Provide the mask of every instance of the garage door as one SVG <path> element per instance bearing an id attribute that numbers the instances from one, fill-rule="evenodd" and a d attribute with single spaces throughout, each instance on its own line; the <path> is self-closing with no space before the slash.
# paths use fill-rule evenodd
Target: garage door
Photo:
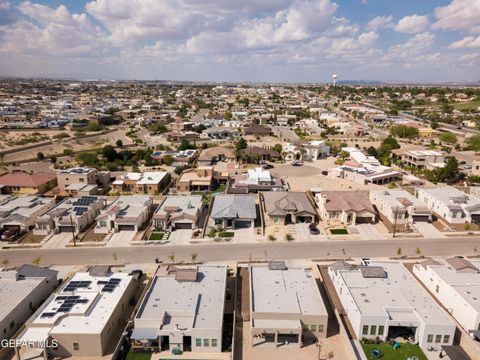
<path id="1" fill-rule="evenodd" d="M 427 215 L 413 215 L 412 218 L 413 221 L 416 222 L 427 222 L 429 218 L 429 216 Z"/>
<path id="2" fill-rule="evenodd" d="M 2 226 L 4 227 L 3 228 L 4 230 L 9 229 L 13 229 L 18 228 L 19 230 L 20 226 L 19 225 L 15 225 L 9 224 L 11 225 L 6 224 Z"/>
<path id="3" fill-rule="evenodd" d="M 250 228 L 252 224 L 252 222 L 250 221 L 235 221 L 235 228 Z"/>
<path id="4" fill-rule="evenodd" d="M 72 232 L 73 229 L 72 226 L 60 226 L 59 228 L 59 232 Z"/>
<path id="5" fill-rule="evenodd" d="M 135 226 L 133 225 L 118 225 L 118 230 L 121 231 L 135 231 Z"/>
<path id="6" fill-rule="evenodd" d="M 175 223 L 175 229 L 192 229 L 192 224 L 190 223 Z"/>
<path id="7" fill-rule="evenodd" d="M 356 220 L 356 224 L 371 224 L 373 219 L 370 217 L 357 217 Z"/>

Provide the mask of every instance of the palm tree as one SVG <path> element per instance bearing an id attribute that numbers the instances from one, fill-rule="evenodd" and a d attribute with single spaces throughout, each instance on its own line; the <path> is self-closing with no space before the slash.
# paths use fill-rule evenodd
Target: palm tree
<path id="1" fill-rule="evenodd" d="M 38 255 L 37 257 L 33 259 L 32 263 L 37 266 L 40 264 L 41 260 L 41 259 Z"/>
<path id="2" fill-rule="evenodd" d="M 9 260 L 7 259 L 3 259 L 2 262 L 3 267 L 6 268 L 7 268 L 9 264 Z"/>
<path id="3" fill-rule="evenodd" d="M 168 259 L 173 263 L 175 262 L 175 254 L 173 253 L 170 255 L 168 255 Z"/>
<path id="4" fill-rule="evenodd" d="M 418 246 L 415 251 L 418 257 L 419 255 L 420 257 L 421 251 L 421 250 Z"/>
<path id="5" fill-rule="evenodd" d="M 401 247 L 398 247 L 397 251 L 397 255 L 400 256 L 401 256 L 402 252 L 402 251 Z"/>
<path id="6" fill-rule="evenodd" d="M 195 262 L 198 256 L 198 253 L 193 252 L 191 255 L 191 258 L 192 262 Z"/>

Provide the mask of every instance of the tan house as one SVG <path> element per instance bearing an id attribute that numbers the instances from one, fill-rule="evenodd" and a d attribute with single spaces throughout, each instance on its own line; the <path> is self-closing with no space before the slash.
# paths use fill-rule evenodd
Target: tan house
<path id="1" fill-rule="evenodd" d="M 132 303 L 137 288 L 138 282 L 134 276 L 126 273 L 112 273 L 108 267 L 98 266 L 93 268 L 88 272 L 80 272 L 64 283 L 59 291 L 51 295 L 28 321 L 23 330 L 15 339 L 21 342 L 30 342 L 34 348 L 51 342 L 55 339 L 58 343 L 58 347 L 44 347 L 38 349 L 43 352 L 44 358 L 87 357 L 101 357 L 111 353 L 119 340 L 133 310 Z M 21 359 L 18 349 L 16 359 Z"/>
<path id="2" fill-rule="evenodd" d="M 74 167 L 76 168 L 71 168 L 60 171 L 57 175 L 58 188 L 62 195 L 78 196 L 87 195 L 93 195 L 103 193 L 108 188 L 110 180 L 110 172 L 106 171 L 100 171 L 94 168 L 82 167 Z"/>
<path id="3" fill-rule="evenodd" d="M 346 225 L 353 225 L 361 223 L 374 223 L 376 218 L 376 213 L 374 208 L 370 202 L 368 193 L 357 191 L 324 191 L 316 194 L 316 200 L 321 218 L 326 221 L 336 223 L 340 223 Z"/>
<path id="4" fill-rule="evenodd" d="M 148 194 L 153 195 L 162 193 L 167 188 L 170 183 L 171 177 L 169 173 L 165 172 L 146 172 L 142 173 L 134 172 L 129 172 L 116 179 L 112 184 L 112 188 L 114 192 L 141 194 Z"/>
<path id="5" fill-rule="evenodd" d="M 177 180 L 177 186 L 176 184 L 177 191 L 181 192 L 204 191 L 210 191 L 212 188 L 214 176 L 213 172 L 213 166 L 200 166 L 196 169 L 192 169 L 185 171 L 181 174 Z"/>
<path id="6" fill-rule="evenodd" d="M 302 192 L 296 192 L 277 191 L 273 192 L 261 192 L 260 197 L 265 215 L 265 221 L 267 225 L 273 225 L 297 223 L 314 222 L 318 221 L 318 215 L 306 193 Z"/>
<path id="7" fill-rule="evenodd" d="M 200 166 L 207 166 L 215 164 L 222 161 L 225 162 L 234 162 L 236 159 L 236 157 L 233 149 L 225 147 L 218 146 L 216 147 L 208 148 L 203 150 L 200 154 L 199 159 L 198 157 L 197 164 Z"/>
<path id="8" fill-rule="evenodd" d="M 39 172 L 31 174 L 24 172 L 13 172 L 0 176 L 0 192 L 6 194 L 12 193 L 21 194 L 27 194 L 31 195 L 44 193 L 57 185 L 57 178 L 55 173 L 45 172 Z"/>
<path id="9" fill-rule="evenodd" d="M 328 313 L 313 275 L 311 271 L 300 267 L 286 267 L 284 262 L 277 261 L 267 264 L 249 265 L 250 302 L 250 343 L 252 347 L 268 348 L 278 348 L 279 353 L 288 348 L 300 348 L 304 344 L 315 342 L 319 339 L 327 337 Z"/>

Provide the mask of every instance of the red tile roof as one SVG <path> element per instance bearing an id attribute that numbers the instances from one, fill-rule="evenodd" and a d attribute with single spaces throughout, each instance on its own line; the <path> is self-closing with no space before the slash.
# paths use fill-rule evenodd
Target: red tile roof
<path id="1" fill-rule="evenodd" d="M 37 187 L 56 179 L 56 174 L 47 172 L 39 172 L 31 174 L 24 172 L 15 172 L 13 173 L 6 174 L 0 177 L 0 185 L 8 186 L 29 187 Z"/>

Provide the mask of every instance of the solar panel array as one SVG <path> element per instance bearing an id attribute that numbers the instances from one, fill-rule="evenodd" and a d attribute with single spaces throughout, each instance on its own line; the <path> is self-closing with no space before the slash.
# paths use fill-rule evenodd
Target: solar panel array
<path id="1" fill-rule="evenodd" d="M 71 282 L 67 284 L 67 285 L 63 290 L 63 291 L 72 292 L 76 290 L 78 288 L 87 288 L 91 285 L 91 281 L 71 281 Z"/>
<path id="2" fill-rule="evenodd" d="M 108 281 L 100 280 L 96 283 L 99 285 L 104 285 L 101 291 L 104 292 L 113 292 L 114 290 L 118 285 L 121 281 L 121 279 L 115 278 L 110 278 Z"/>
<path id="3" fill-rule="evenodd" d="M 52 317 L 53 317 L 58 313 L 66 313 L 70 312 L 73 307 L 77 304 L 84 304 L 88 303 L 89 299 L 83 299 L 79 296 L 56 296 L 55 301 L 61 302 L 61 304 L 58 309 L 57 308 L 55 312 L 46 312 L 42 313 L 41 318 Z"/>
<path id="4" fill-rule="evenodd" d="M 74 206 L 80 206 L 87 207 L 91 205 L 97 201 L 97 197 L 91 196 L 83 196 L 81 197 L 75 201 L 73 203 Z"/>
<path id="5" fill-rule="evenodd" d="M 84 213 L 88 211 L 88 208 L 86 207 L 80 207 L 76 206 L 73 208 L 73 212 L 74 212 L 76 216 L 80 216 L 84 214 Z"/>

